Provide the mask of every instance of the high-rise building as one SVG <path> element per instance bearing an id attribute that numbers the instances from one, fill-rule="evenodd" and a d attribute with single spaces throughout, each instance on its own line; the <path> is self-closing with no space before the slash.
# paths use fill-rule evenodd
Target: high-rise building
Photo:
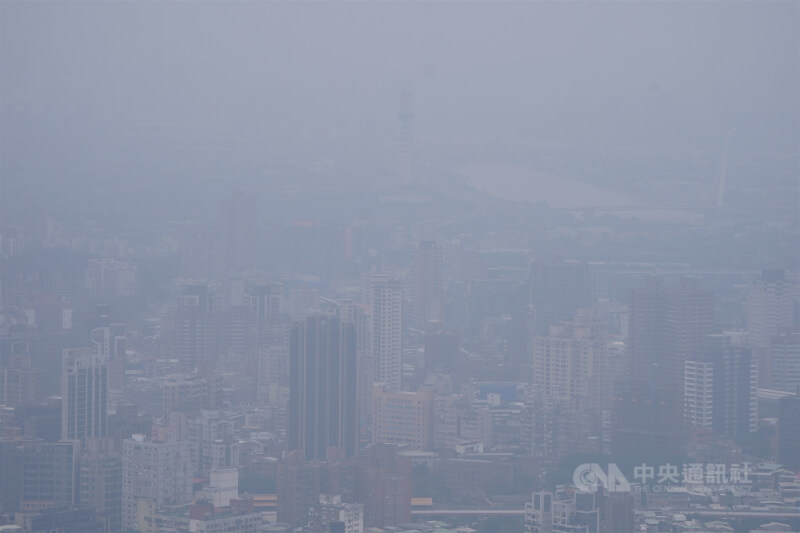
<path id="1" fill-rule="evenodd" d="M 192 462 L 195 468 L 195 474 L 202 478 L 208 479 L 213 470 L 239 466 L 239 443 L 234 434 L 234 422 L 229 417 L 225 417 L 222 411 L 216 410 L 202 410 L 199 415 L 190 420 L 187 425 L 187 432 L 188 438 L 192 444 Z"/>
<path id="2" fill-rule="evenodd" d="M 285 305 L 284 286 L 279 283 L 270 283 L 268 284 L 256 284 L 248 288 L 243 296 L 243 300 L 244 304 L 255 316 L 257 323 L 262 323 L 283 313 Z"/>
<path id="3" fill-rule="evenodd" d="M 94 509 L 98 520 L 102 521 L 104 533 L 114 533 L 122 530 L 122 467 L 121 454 L 113 449 L 110 440 L 94 440 L 89 442 L 87 449 L 81 454 L 79 468 L 79 497 L 80 505 Z"/>
<path id="4" fill-rule="evenodd" d="M 135 435 L 123 442 L 122 461 L 122 529 L 140 529 L 137 519 L 140 502 L 158 507 L 165 505 L 179 505 L 191 502 L 193 494 L 192 483 L 194 469 L 192 464 L 190 445 L 189 441 L 177 441 L 159 442 L 149 441 L 142 435 Z"/>
<path id="5" fill-rule="evenodd" d="M 293 325 L 289 315 L 277 315 L 263 322 L 259 327 L 257 386 L 257 397 L 262 404 L 273 405 L 280 405 L 289 384 L 290 368 L 290 345 L 291 331 Z"/>
<path id="6" fill-rule="evenodd" d="M 86 270 L 85 285 L 94 297 L 106 299 L 120 297 L 132 296 L 136 294 L 137 268 L 135 264 L 110 258 L 102 258 L 98 259 L 91 259 Z"/>
<path id="7" fill-rule="evenodd" d="M 376 362 L 374 357 L 370 355 L 363 355 L 358 357 L 357 364 L 357 400 L 360 422 L 360 433 L 364 434 L 367 428 L 369 420 L 372 414 L 372 394 L 375 381 L 375 376 L 376 372 L 375 367 Z"/>
<path id="8" fill-rule="evenodd" d="M 32 367 L 31 356 L 26 353 L 9 354 L 7 364 L 0 366 L 0 405 L 15 408 L 34 404 L 39 400 L 41 393 L 42 369 Z"/>
<path id="9" fill-rule="evenodd" d="M 386 527 L 411 522 L 412 468 L 411 458 L 400 454 L 397 446 L 386 444 L 374 444 L 367 449 L 366 455 L 362 458 L 357 475 L 359 481 L 356 486 L 356 501 L 364 503 L 364 526 Z"/>
<path id="10" fill-rule="evenodd" d="M 221 319 L 220 344 L 220 352 L 234 357 L 234 361 L 244 361 L 246 357 L 252 353 L 257 344 L 256 316 L 251 310 L 241 302 L 229 305 L 222 314 Z M 248 378 L 252 377 L 248 373 Z"/>
<path id="11" fill-rule="evenodd" d="M 368 306 L 350 299 L 338 300 L 337 314 L 342 322 L 348 322 L 354 324 L 356 331 L 356 348 L 358 356 L 369 355 L 371 347 L 370 341 L 371 317 Z"/>
<path id="12" fill-rule="evenodd" d="M 787 332 L 779 334 L 773 338 L 771 353 L 771 369 L 772 377 L 770 386 L 772 389 L 795 393 L 800 387 L 800 332 Z"/>
<path id="13" fill-rule="evenodd" d="M 67 349 L 63 351 L 62 382 L 62 440 L 78 440 L 85 444 L 88 439 L 102 439 L 107 437 L 107 357 L 90 349 Z"/>
<path id="14" fill-rule="evenodd" d="M 714 381 L 715 390 L 714 407 L 714 430 L 718 433 L 742 441 L 758 429 L 757 394 L 757 363 L 752 356 L 750 349 L 731 345 L 723 336 L 716 340 L 714 360 L 715 364 Z"/>
<path id="15" fill-rule="evenodd" d="M 20 507 L 21 511 L 34 511 L 74 505 L 79 497 L 76 492 L 77 482 L 77 471 L 80 446 L 77 441 L 60 441 L 55 443 L 38 442 L 26 444 L 24 448 L 22 493 Z"/>
<path id="16" fill-rule="evenodd" d="M 754 348 L 768 348 L 773 338 L 782 330 L 792 328 L 794 319 L 793 292 L 792 281 L 783 270 L 764 270 L 760 278 L 751 281 L 747 290 L 747 299 L 746 316 L 749 341 Z"/>
<path id="17" fill-rule="evenodd" d="M 375 384 L 372 395 L 373 406 L 372 415 L 372 442 L 408 445 L 411 449 L 420 450 L 429 450 L 433 448 L 434 392 L 427 390 L 416 392 L 398 392 L 390 390 L 382 384 Z"/>
<path id="18" fill-rule="evenodd" d="M 319 501 L 320 487 L 320 468 L 319 463 L 305 462 L 302 450 L 298 449 L 288 453 L 286 457 L 278 466 L 276 479 L 278 498 L 277 517 L 278 521 L 286 523 L 293 527 L 303 527 L 308 524 L 309 508 Z"/>
<path id="19" fill-rule="evenodd" d="M 534 337 L 533 355 L 533 385 L 536 392 L 550 398 L 574 403 L 580 407 L 600 411 L 608 406 L 607 348 L 606 324 L 589 310 L 581 310 L 572 322 L 564 322 L 550 326 L 548 335 Z"/>
<path id="20" fill-rule="evenodd" d="M 402 318 L 403 308 L 403 287 L 401 282 L 388 279 L 388 276 L 376 276 L 371 278 L 369 286 L 372 321 L 371 341 L 375 367 L 375 381 L 384 383 L 389 390 L 399 392 L 402 388 L 402 342 L 403 322 Z"/>
<path id="21" fill-rule="evenodd" d="M 288 446 L 290 450 L 301 449 L 306 459 L 325 459 L 329 448 L 340 448 L 348 457 L 356 454 L 358 442 L 358 421 L 356 405 L 356 364 L 355 327 L 350 323 L 343 323 L 336 316 L 316 315 L 294 325 L 291 338 L 291 376 L 290 399 L 288 409 Z"/>
<path id="22" fill-rule="evenodd" d="M 104 355 L 107 360 L 108 389 L 109 407 L 114 407 L 123 400 L 125 367 L 126 336 L 124 324 L 112 324 L 95 328 L 91 332 L 91 340 L 95 353 Z"/>
<path id="23" fill-rule="evenodd" d="M 0 437 L 0 470 L 3 474 L 0 478 L 0 513 L 12 513 L 19 510 L 23 486 L 23 473 L 24 443 L 31 440 L 17 436 L 15 437 Z"/>
<path id="24" fill-rule="evenodd" d="M 414 290 L 413 295 L 415 322 L 420 327 L 424 327 L 430 321 L 442 321 L 443 303 L 443 288 L 444 284 L 443 277 L 443 252 L 441 244 L 431 241 L 423 241 L 418 244 L 414 259 Z"/>
<path id="25" fill-rule="evenodd" d="M 778 462 L 795 471 L 800 472 L 800 396 L 793 396 L 780 399 L 779 407 L 778 428 Z"/>
<path id="26" fill-rule="evenodd" d="M 435 450 L 454 449 L 459 439 L 459 424 L 460 406 L 461 400 L 459 396 L 453 395 L 442 396 L 437 395 L 434 401 L 433 446 Z"/>
<path id="27" fill-rule="evenodd" d="M 676 288 L 665 287 L 657 282 L 650 282 L 646 287 L 633 290 L 630 309 L 630 340 L 628 350 L 629 367 L 624 379 L 618 380 L 613 396 L 614 428 L 612 435 L 612 450 L 635 458 L 647 453 L 652 458 L 660 458 L 678 451 L 682 446 L 686 436 L 683 389 L 685 373 L 685 362 L 696 355 L 711 331 L 713 306 L 711 294 L 686 281 Z"/>
<path id="28" fill-rule="evenodd" d="M 756 361 L 752 358 L 750 349 L 732 344 L 729 337 L 722 335 L 710 335 L 698 355 L 685 361 L 684 392 L 686 422 L 693 426 L 712 430 L 719 434 L 739 440 L 745 439 L 748 435 L 757 430 L 757 374 Z"/>
<path id="29" fill-rule="evenodd" d="M 685 415 L 687 423 L 692 427 L 713 430 L 714 382 L 714 362 L 710 360 L 703 360 L 698 357 L 685 361 L 684 392 Z"/>
<path id="30" fill-rule="evenodd" d="M 221 297 L 212 290 L 208 285 L 197 283 L 191 283 L 181 286 L 175 318 L 175 349 L 177 357 L 185 367 L 191 369 L 198 368 L 207 373 L 213 369 L 218 353 L 218 335 L 217 329 L 221 306 Z"/>
<path id="31" fill-rule="evenodd" d="M 747 288 L 746 321 L 748 341 L 753 350 L 758 362 L 760 387 L 773 388 L 771 381 L 773 376 L 771 347 L 773 340 L 779 333 L 790 331 L 794 324 L 794 306 L 793 281 L 784 270 L 764 270 L 759 278 L 751 281 Z"/>

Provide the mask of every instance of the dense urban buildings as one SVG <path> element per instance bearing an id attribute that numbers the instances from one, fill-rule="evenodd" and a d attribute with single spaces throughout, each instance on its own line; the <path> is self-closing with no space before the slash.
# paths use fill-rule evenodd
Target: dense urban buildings
<path id="1" fill-rule="evenodd" d="M 0 9 L 0 533 L 800 533 L 800 82 L 798 2 L 577 2 L 110 2 L 5 2 Z"/>

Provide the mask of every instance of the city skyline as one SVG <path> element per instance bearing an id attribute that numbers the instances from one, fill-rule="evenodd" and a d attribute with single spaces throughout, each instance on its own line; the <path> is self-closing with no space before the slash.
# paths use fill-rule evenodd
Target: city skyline
<path id="1" fill-rule="evenodd" d="M 0 532 L 35 533 L 799 533 L 800 520 L 800 2 L 789 0 L 726 2 L 291 2 L 286 0 L 69 2 L 4 0 L 0 2 Z"/>

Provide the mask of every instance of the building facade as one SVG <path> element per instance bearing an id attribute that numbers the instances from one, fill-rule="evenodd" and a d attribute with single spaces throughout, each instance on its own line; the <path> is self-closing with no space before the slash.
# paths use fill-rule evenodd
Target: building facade
<path id="1" fill-rule="evenodd" d="M 88 439 L 101 439 L 107 436 L 107 360 L 105 355 L 94 352 L 90 349 L 67 349 L 63 351 L 62 382 L 62 440 L 78 440 L 85 444 Z"/>
<path id="2" fill-rule="evenodd" d="M 418 326 L 424 328 L 429 321 L 441 321 L 444 302 L 443 298 L 444 256 L 441 244 L 433 241 L 423 241 L 418 244 L 414 259 L 414 289 L 413 296 L 415 320 Z"/>
<path id="3" fill-rule="evenodd" d="M 371 279 L 369 284 L 370 300 L 370 306 L 372 315 L 371 342 L 372 348 L 371 352 L 374 359 L 375 377 L 374 381 L 384 383 L 392 391 L 402 391 L 402 355 L 403 309 L 403 287 L 400 282 L 389 279 L 385 276 L 376 276 Z"/>
<path id="4" fill-rule="evenodd" d="M 290 399 L 288 409 L 288 450 L 302 449 L 307 460 L 327 458 L 328 448 L 341 448 L 349 458 L 357 453 L 358 439 L 356 344 L 355 328 L 353 324 L 345 322 L 334 316 L 316 315 L 295 324 L 291 337 Z"/>
<path id="5" fill-rule="evenodd" d="M 186 441 L 150 442 L 142 435 L 135 435 L 123 442 L 122 461 L 122 528 L 138 528 L 137 518 L 141 501 L 157 508 L 163 505 L 179 505 L 191 502 L 193 494 L 192 481 L 194 470 L 191 459 L 190 443 Z"/>
<path id="6" fill-rule="evenodd" d="M 415 450 L 431 450 L 433 446 L 434 395 L 432 391 L 406 392 L 394 392 L 382 384 L 375 384 L 372 395 L 373 406 L 372 415 L 372 442 L 406 445 Z"/>

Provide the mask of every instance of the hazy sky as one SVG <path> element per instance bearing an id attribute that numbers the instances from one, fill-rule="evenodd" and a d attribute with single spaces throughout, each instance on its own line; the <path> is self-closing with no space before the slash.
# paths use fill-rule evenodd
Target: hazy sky
<path id="1" fill-rule="evenodd" d="M 6 176 L 35 179 L 56 170 L 69 177 L 201 172 L 207 144 L 243 146 L 267 151 L 271 145 L 304 146 L 323 139 L 341 138 L 364 144 L 364 150 L 396 138 L 402 91 L 413 91 L 419 139 L 526 139 L 588 145 L 701 146 L 718 152 L 725 130 L 736 127 L 741 148 L 797 151 L 799 118 L 799 2 L 464 2 L 154 2 L 4 2 L 0 3 L 0 84 L 3 170 Z"/>

